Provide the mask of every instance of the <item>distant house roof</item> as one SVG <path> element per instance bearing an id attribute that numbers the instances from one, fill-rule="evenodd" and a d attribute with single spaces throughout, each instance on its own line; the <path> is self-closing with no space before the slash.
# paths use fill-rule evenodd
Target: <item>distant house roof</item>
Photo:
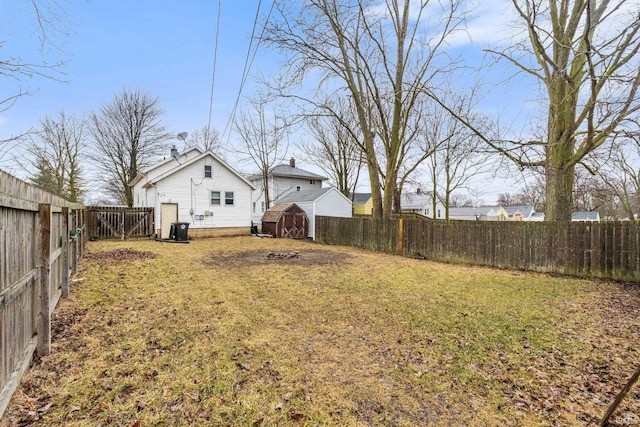
<path id="1" fill-rule="evenodd" d="M 369 200 L 371 197 L 371 193 L 354 193 L 353 196 L 353 204 L 366 204 Z"/>
<path id="2" fill-rule="evenodd" d="M 510 215 L 508 216 L 513 216 L 518 210 L 522 213 L 523 217 L 528 218 L 534 210 L 534 207 L 529 205 L 515 205 L 513 206 L 503 206 L 504 210 Z"/>
<path id="3" fill-rule="evenodd" d="M 286 164 L 282 164 L 272 168 L 269 172 L 269 176 L 274 176 L 289 177 L 307 179 L 319 180 L 324 181 L 329 179 L 320 175 Z M 261 175 L 253 175 L 249 179 L 254 180 L 261 178 Z"/>
<path id="4" fill-rule="evenodd" d="M 430 192 L 411 193 L 403 192 L 401 195 L 401 209 L 404 210 L 422 209 L 424 207 L 432 204 L 432 197 Z"/>
<path id="5" fill-rule="evenodd" d="M 449 207 L 449 217 L 468 217 L 472 218 L 474 217 L 478 218 L 481 216 L 485 216 L 490 208 L 486 207 Z"/>
<path id="6" fill-rule="evenodd" d="M 530 217 L 531 220 L 535 219 L 544 220 L 544 213 L 542 212 L 533 212 Z"/>
<path id="7" fill-rule="evenodd" d="M 325 187 L 312 190 L 294 191 L 285 195 L 276 202 L 280 203 L 291 203 L 315 201 L 334 187 Z"/>
<path id="8" fill-rule="evenodd" d="M 572 221 L 599 221 L 600 217 L 598 212 L 596 211 L 584 211 L 580 212 L 574 212 L 572 215 Z"/>

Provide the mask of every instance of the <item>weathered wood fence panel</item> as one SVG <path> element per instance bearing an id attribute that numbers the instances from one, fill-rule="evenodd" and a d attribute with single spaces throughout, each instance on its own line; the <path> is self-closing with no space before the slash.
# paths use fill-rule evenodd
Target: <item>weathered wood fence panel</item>
<path id="1" fill-rule="evenodd" d="M 107 206 L 91 206 L 87 208 L 88 222 L 88 232 L 90 240 L 103 239 L 121 239 L 147 237 L 153 236 L 154 230 L 154 209 L 151 207 L 138 207 L 134 208 Z"/>
<path id="2" fill-rule="evenodd" d="M 390 253 L 400 253 L 412 257 L 419 254 L 431 260 L 571 275 L 581 277 L 589 277 L 640 282 L 640 224 L 619 222 L 558 224 L 541 222 L 440 221 L 409 219 L 376 220 L 366 217 L 348 218 L 318 217 L 316 221 L 316 239 L 322 243 L 352 246 Z"/>
<path id="3" fill-rule="evenodd" d="M 28 367 L 34 351 L 46 355 L 50 350 L 51 330 L 50 317 L 60 297 L 68 295 L 69 275 L 77 267 L 77 261 L 83 254 L 86 237 L 80 233 L 84 223 L 84 208 L 81 204 L 71 203 L 36 188 L 0 170 L 0 418 L 4 411 L 24 372 Z"/>

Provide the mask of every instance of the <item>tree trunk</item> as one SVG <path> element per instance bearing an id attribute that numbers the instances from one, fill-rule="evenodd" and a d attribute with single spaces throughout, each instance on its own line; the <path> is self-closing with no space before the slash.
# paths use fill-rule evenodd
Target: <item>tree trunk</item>
<path id="1" fill-rule="evenodd" d="M 546 185 L 546 196 L 545 221 L 558 222 L 571 222 L 573 199 L 574 166 L 557 168 L 548 165 L 545 169 Z"/>

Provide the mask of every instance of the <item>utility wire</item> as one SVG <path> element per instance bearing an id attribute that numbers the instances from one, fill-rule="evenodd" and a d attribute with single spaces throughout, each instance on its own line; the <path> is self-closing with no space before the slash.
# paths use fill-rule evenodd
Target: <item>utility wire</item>
<path id="1" fill-rule="evenodd" d="M 259 47 L 259 43 L 263 36 L 275 5 L 275 0 L 272 3 L 269 12 L 265 21 L 258 40 L 252 55 L 251 53 L 253 42 L 255 39 L 255 33 L 261 7 L 261 0 L 259 0 L 257 9 L 253 25 L 250 42 L 248 47 L 240 86 L 232 109 L 222 134 L 222 141 L 226 136 L 225 150 L 228 146 L 231 133 L 231 127 L 235 120 L 240 98 L 251 68 L 257 54 Z"/>
<path id="2" fill-rule="evenodd" d="M 215 82 L 217 61 L 218 44 L 219 36 L 220 23 L 221 9 L 221 0 L 218 0 L 218 5 L 216 27 L 215 39 L 214 52 L 213 65 L 211 87 L 210 99 L 209 112 L 208 117 L 206 138 L 209 138 L 211 125 L 213 107 Z"/>

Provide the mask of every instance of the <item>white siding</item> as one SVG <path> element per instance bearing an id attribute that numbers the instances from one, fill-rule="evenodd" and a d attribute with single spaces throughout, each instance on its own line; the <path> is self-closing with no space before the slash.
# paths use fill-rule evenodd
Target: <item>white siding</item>
<path id="1" fill-rule="evenodd" d="M 165 203 L 178 203 L 178 221 L 190 223 L 190 228 L 210 228 L 249 227 L 251 223 L 251 187 L 243 180 L 212 157 L 208 156 L 171 174 L 162 179 L 154 186 L 147 189 L 145 198 L 147 205 L 155 207 L 155 215 L 156 229 L 160 228 L 160 204 Z M 221 191 L 221 206 L 210 206 L 210 191 Z M 225 192 L 234 192 L 234 205 L 225 205 Z M 212 178 L 204 178 L 204 165 L 212 165 Z M 134 191 L 145 192 L 141 187 L 148 180 L 144 179 L 134 187 Z M 214 213 L 201 219 L 196 219 L 196 215 L 205 215 L 206 211 Z"/>
<path id="2" fill-rule="evenodd" d="M 314 184 L 311 184 L 310 179 L 306 178 L 300 178 L 276 176 L 269 178 L 269 194 L 272 205 L 278 202 L 278 199 L 291 192 L 298 191 L 298 187 L 300 187 L 299 191 L 312 190 L 322 187 L 322 180 L 314 180 Z M 263 213 L 261 209 L 262 203 L 265 202 L 265 198 L 261 179 L 251 181 L 256 188 L 253 197 L 253 201 L 256 205 L 256 210 L 251 219 L 256 223 L 260 222 Z"/>
<path id="3" fill-rule="evenodd" d="M 314 203 L 314 215 L 319 216 L 345 217 L 352 218 L 352 203 L 336 189 L 333 188 L 321 196 Z M 315 241 L 315 221 L 310 218 L 309 237 L 312 237 Z"/>

